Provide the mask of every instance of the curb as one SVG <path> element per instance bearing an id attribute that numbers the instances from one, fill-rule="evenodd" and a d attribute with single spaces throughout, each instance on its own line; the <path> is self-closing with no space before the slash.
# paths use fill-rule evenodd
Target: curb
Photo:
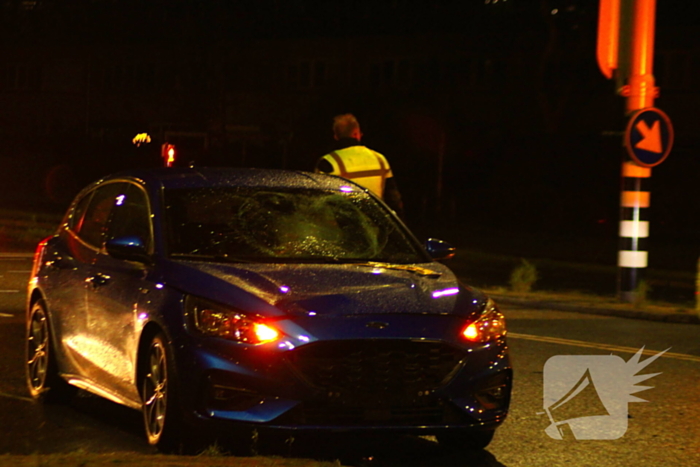
<path id="1" fill-rule="evenodd" d="M 499 303 L 511 305 L 525 306 L 538 309 L 548 309 L 562 311 L 620 317 L 631 319 L 637 319 L 653 321 L 686 324 L 700 324 L 700 317 L 696 314 L 689 314 L 673 312 L 663 313 L 652 312 L 643 310 L 633 310 L 599 307 L 584 306 L 556 301 L 520 299 L 498 294 L 488 294 Z"/>

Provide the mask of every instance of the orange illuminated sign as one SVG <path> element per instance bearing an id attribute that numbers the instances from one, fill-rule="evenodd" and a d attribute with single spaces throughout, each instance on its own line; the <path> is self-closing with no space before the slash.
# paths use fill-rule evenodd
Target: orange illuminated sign
<path id="1" fill-rule="evenodd" d="M 597 47 L 597 59 L 599 67 L 603 75 L 608 79 L 612 78 L 613 70 L 618 68 L 619 39 L 620 31 L 620 0 L 600 0 L 599 9 Z"/>

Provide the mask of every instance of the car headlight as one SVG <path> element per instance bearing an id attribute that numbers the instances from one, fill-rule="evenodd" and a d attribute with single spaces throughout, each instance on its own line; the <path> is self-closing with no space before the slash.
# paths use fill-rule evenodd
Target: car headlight
<path id="1" fill-rule="evenodd" d="M 489 298 L 481 314 L 476 321 L 470 323 L 464 327 L 461 334 L 467 341 L 474 342 L 484 343 L 501 337 L 506 335 L 505 317 L 498 309 L 495 303 Z"/>
<path id="2" fill-rule="evenodd" d="M 188 296 L 186 300 L 186 309 L 196 330 L 205 335 L 219 337 L 242 343 L 253 344 L 261 344 L 277 340 L 281 334 L 272 324 L 257 316 L 252 316 L 237 310 L 203 299 Z"/>

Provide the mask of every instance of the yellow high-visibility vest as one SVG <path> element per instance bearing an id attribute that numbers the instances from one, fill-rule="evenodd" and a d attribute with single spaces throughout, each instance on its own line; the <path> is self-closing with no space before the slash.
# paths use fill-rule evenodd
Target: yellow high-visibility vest
<path id="1" fill-rule="evenodd" d="M 340 176 L 350 180 L 370 190 L 382 199 L 383 196 L 386 179 L 393 176 L 391 169 L 385 157 L 381 154 L 366 147 L 361 145 L 357 145 L 335 151 L 322 157 L 329 162 L 333 168 L 331 174 Z"/>

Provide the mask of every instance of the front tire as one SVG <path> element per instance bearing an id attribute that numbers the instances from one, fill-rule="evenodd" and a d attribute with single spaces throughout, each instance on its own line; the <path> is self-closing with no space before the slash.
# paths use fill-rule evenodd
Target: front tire
<path id="1" fill-rule="evenodd" d="M 182 449 L 181 442 L 183 433 L 183 418 L 178 399 L 178 390 L 175 375 L 173 355 L 171 349 L 162 333 L 158 333 L 151 340 L 145 355 L 146 370 L 141 383 L 142 393 L 142 409 L 146 434 L 149 444 L 156 446 L 161 452 L 175 452 Z"/>
<path id="2" fill-rule="evenodd" d="M 54 350 L 46 307 L 43 301 L 39 300 L 32 305 L 29 320 L 27 324 L 26 343 L 26 375 L 27 385 L 30 395 L 35 399 L 51 403 L 66 403 L 71 399 L 77 390 L 60 377 Z"/>

